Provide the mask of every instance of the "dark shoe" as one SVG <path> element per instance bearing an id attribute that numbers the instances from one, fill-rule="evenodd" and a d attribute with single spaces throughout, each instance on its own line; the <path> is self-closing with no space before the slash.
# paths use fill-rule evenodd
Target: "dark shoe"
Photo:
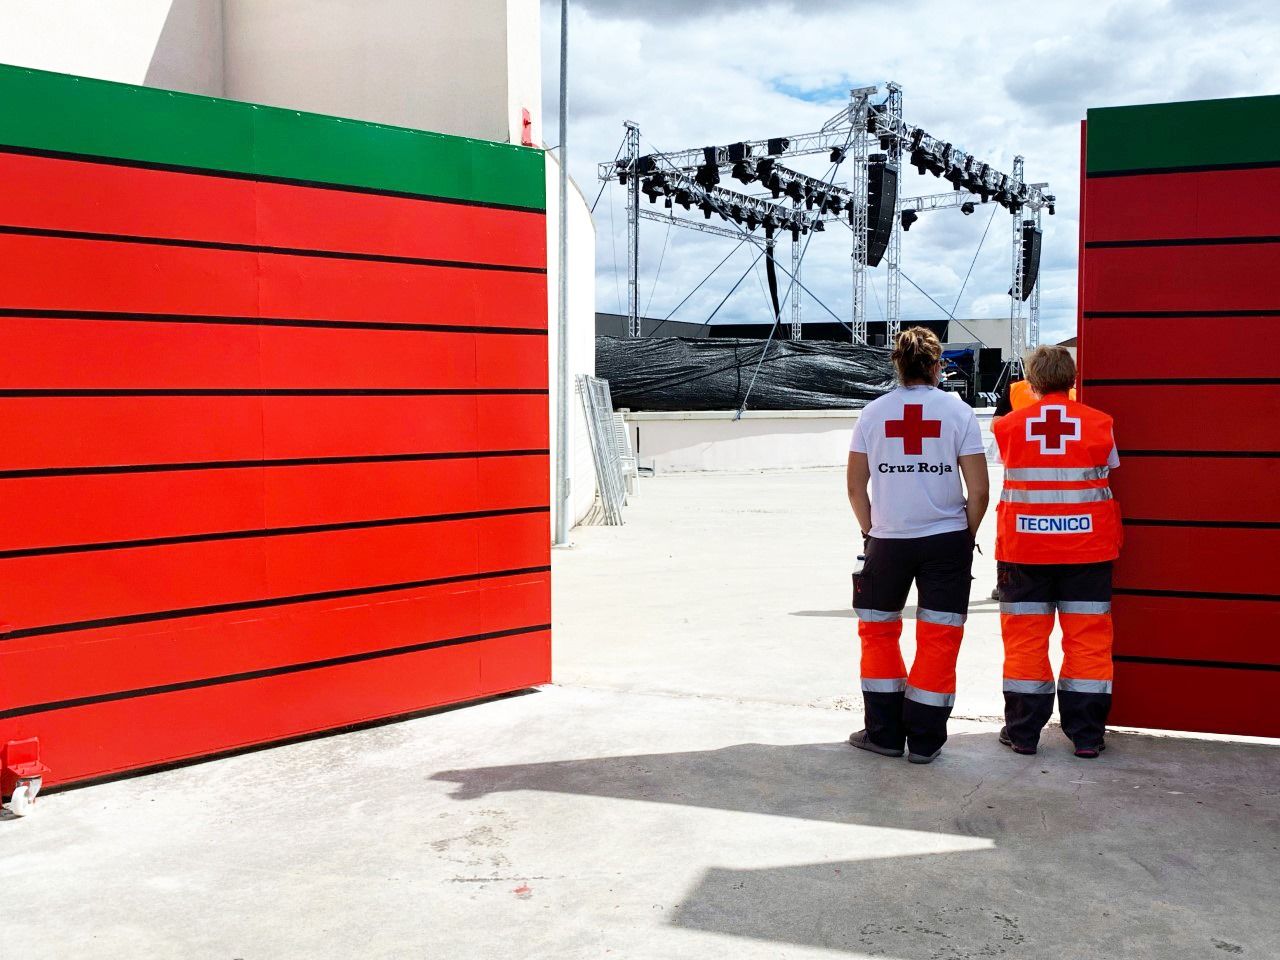
<path id="1" fill-rule="evenodd" d="M 1000 598 L 998 587 L 992 590 L 990 595 L 990 599 L 998 601 Z"/>
<path id="2" fill-rule="evenodd" d="M 849 743 L 855 747 L 887 757 L 901 757 L 904 751 L 902 748 L 885 747 L 875 743 L 870 740 L 865 730 L 861 730 L 851 734 L 848 739 Z"/>
<path id="3" fill-rule="evenodd" d="M 999 739 L 1000 743 L 1009 747 L 1016 753 L 1023 755 L 1035 755 L 1038 749 L 1034 746 L 1029 747 L 1020 745 L 1015 745 L 1008 734 L 1007 727 L 1002 727 L 999 734 Z"/>
<path id="4" fill-rule="evenodd" d="M 1101 742 L 1095 747 L 1086 747 L 1076 746 L 1074 750 L 1074 755 L 1079 758 L 1086 759 L 1096 759 L 1106 749 L 1105 742 Z"/>
<path id="5" fill-rule="evenodd" d="M 918 754 L 913 752 L 908 754 L 908 759 L 911 764 L 929 764 L 941 754 L 941 748 L 928 755 Z"/>

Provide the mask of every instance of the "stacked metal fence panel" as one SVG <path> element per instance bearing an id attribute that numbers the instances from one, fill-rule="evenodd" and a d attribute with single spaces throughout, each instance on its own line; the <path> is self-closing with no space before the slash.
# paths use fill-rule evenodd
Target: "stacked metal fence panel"
<path id="1" fill-rule="evenodd" d="M 1085 127 L 1080 349 L 1084 400 L 1114 415 L 1123 465 L 1112 478 L 1125 518 L 1126 541 L 1116 574 L 1116 674 L 1114 721 L 1123 724 L 1273 736 L 1280 735 L 1280 657 L 1280 593 L 1276 559 L 1280 554 L 1280 364 L 1274 348 L 1280 312 L 1280 96 L 1091 110 Z"/>
<path id="2" fill-rule="evenodd" d="M 0 68 L 0 472 L 0 744 L 37 736 L 50 784 L 81 780 L 427 709 L 544 682 L 550 671 L 545 209 L 543 159 L 538 151 L 28 70 Z"/>

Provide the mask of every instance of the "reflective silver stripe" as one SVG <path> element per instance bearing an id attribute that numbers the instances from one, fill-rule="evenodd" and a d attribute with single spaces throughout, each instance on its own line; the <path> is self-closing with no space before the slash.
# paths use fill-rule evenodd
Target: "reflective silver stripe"
<path id="1" fill-rule="evenodd" d="M 1109 466 L 1085 468 L 1062 468 L 1056 467 L 1034 468 L 1010 468 L 1005 471 L 1005 479 L 1019 482 L 1052 481 L 1072 482 L 1077 481 L 1093 481 L 1107 478 L 1109 474 Z"/>
<path id="2" fill-rule="evenodd" d="M 1018 615 L 1053 615 L 1055 606 L 1051 603 L 1028 602 L 1001 602 L 1000 609 L 1001 614 Z"/>
<path id="3" fill-rule="evenodd" d="M 918 608 L 916 616 L 917 621 L 953 626 L 963 626 L 967 618 L 966 614 L 938 611 L 925 608 Z"/>
<path id="4" fill-rule="evenodd" d="M 1007 693 L 1036 694 L 1053 694 L 1055 687 L 1053 680 L 1029 680 L 1003 679 L 1003 691 Z"/>
<path id="5" fill-rule="evenodd" d="M 1061 677 L 1058 683 L 1058 689 L 1062 691 L 1103 694 L 1110 694 L 1112 690 L 1112 681 L 1107 680 L 1074 679 Z"/>
<path id="6" fill-rule="evenodd" d="M 907 684 L 906 689 L 906 698 L 915 702 L 936 707 L 950 707 L 954 705 L 955 693 L 940 693 L 924 690 Z"/>
<path id="7" fill-rule="evenodd" d="M 901 692 L 906 689 L 906 678 L 884 679 L 878 679 L 862 678 L 861 683 L 862 692 L 890 693 Z"/>
<path id="8" fill-rule="evenodd" d="M 1006 488 L 1002 490 L 1000 499 L 1004 502 L 1043 504 L 1070 503 L 1085 503 L 1112 500 L 1112 491 L 1107 487 L 1097 488 L 1032 490 Z"/>
<path id="9" fill-rule="evenodd" d="M 1060 613 L 1067 614 L 1108 614 L 1111 610 L 1111 602 L 1079 601 L 1058 601 L 1057 606 Z"/>
<path id="10" fill-rule="evenodd" d="M 902 619 L 902 611 L 885 611 L 866 608 L 855 608 L 855 613 L 859 619 L 870 622 L 887 622 L 898 621 Z"/>

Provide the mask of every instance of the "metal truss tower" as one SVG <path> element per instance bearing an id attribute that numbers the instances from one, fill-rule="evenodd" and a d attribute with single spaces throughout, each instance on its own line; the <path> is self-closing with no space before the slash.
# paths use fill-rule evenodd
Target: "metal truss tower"
<path id="1" fill-rule="evenodd" d="M 639 265 L 638 237 L 640 182 L 637 162 L 640 156 L 640 133 L 638 123 L 625 121 L 625 147 L 627 178 L 627 239 L 628 337 L 634 338 L 642 336 L 639 303 L 638 269 Z"/>
<path id="2" fill-rule="evenodd" d="M 901 328 L 901 244 L 902 240 L 901 217 L 901 144 L 895 139 L 889 146 L 889 161 L 897 166 L 899 177 L 899 188 L 895 193 L 895 206 L 886 256 L 887 261 L 885 314 L 886 324 L 886 344 L 892 347 Z M 891 82 L 886 85 L 889 91 L 885 106 L 885 113 L 895 130 L 902 125 L 903 99 L 901 86 Z"/>
<path id="3" fill-rule="evenodd" d="M 1010 291 L 1010 352 L 1005 361 L 1021 372 L 1027 345 L 1026 318 L 1023 311 L 1023 282 L 1022 263 L 1023 247 L 1022 218 L 1019 212 L 1012 217 L 1012 283 Z M 1022 181 L 1024 173 L 1024 158 L 1020 155 L 1014 157 L 1013 174 L 1018 181 Z"/>
<path id="4" fill-rule="evenodd" d="M 797 341 L 802 340 L 801 299 L 800 272 L 801 264 L 801 245 L 798 239 L 793 239 L 791 246 L 792 253 L 791 312 L 790 340 Z"/>
<path id="5" fill-rule="evenodd" d="M 1040 299 L 1041 285 L 1038 270 L 1036 281 L 1032 289 L 1029 304 L 1028 331 L 1028 348 L 1033 349 L 1039 345 L 1040 339 Z M 1035 228 L 1042 231 L 1042 210 L 1037 208 L 1034 213 Z"/>
<path id="6" fill-rule="evenodd" d="M 870 95 L 876 92 L 877 87 L 871 86 L 852 90 L 848 117 L 853 125 L 849 159 L 853 161 L 852 186 L 851 319 L 851 340 L 857 343 L 867 343 L 867 279 L 869 238 L 868 233 L 868 193 L 869 147 L 871 136 L 868 132 L 866 120 Z"/>

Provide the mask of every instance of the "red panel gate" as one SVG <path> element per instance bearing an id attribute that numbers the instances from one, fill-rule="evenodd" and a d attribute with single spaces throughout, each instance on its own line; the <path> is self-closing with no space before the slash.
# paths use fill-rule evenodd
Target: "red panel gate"
<path id="1" fill-rule="evenodd" d="M 1083 155 L 1080 352 L 1084 400 L 1114 415 L 1123 464 L 1112 479 L 1125 519 L 1126 542 L 1115 573 L 1116 675 L 1113 720 L 1121 724 L 1280 737 L 1280 593 L 1276 560 L 1280 552 L 1280 368 L 1274 346 L 1280 315 L 1280 96 L 1089 110 Z"/>
<path id="2" fill-rule="evenodd" d="M 44 73 L 0 67 L 0 339 L 6 361 L 0 372 L 0 744 L 37 736 L 50 783 L 66 783 L 394 716 L 549 680 L 548 439 L 544 172 L 538 151 Z"/>

